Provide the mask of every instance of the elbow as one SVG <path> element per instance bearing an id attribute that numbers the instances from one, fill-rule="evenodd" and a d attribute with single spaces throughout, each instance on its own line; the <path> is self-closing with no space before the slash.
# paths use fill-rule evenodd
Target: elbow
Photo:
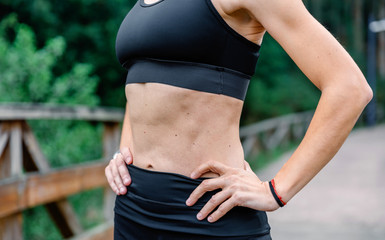
<path id="1" fill-rule="evenodd" d="M 338 104 L 338 105 L 350 108 L 351 110 L 361 112 L 372 99 L 373 97 L 373 92 L 366 80 L 363 76 L 361 77 L 354 76 L 347 79 L 347 77 L 345 81 L 337 81 L 333 83 L 336 83 L 324 89 L 323 93 L 330 93 L 329 97 L 330 96 L 335 96 L 331 98 L 334 98 Z"/>
<path id="2" fill-rule="evenodd" d="M 360 83 L 353 87 L 356 88 L 353 90 L 354 94 L 353 97 L 357 103 L 358 104 L 362 105 L 363 109 L 373 98 L 373 91 L 367 82 L 365 78 L 363 78 L 359 81 Z"/>
<path id="3" fill-rule="evenodd" d="M 351 84 L 351 85 L 348 89 L 350 93 L 350 97 L 349 98 L 353 109 L 356 109 L 360 114 L 372 99 L 373 97 L 373 92 L 371 88 L 366 81 L 364 77 L 362 82 L 362 79 L 360 82 L 362 83 L 358 84 Z"/>
<path id="4" fill-rule="evenodd" d="M 365 102 L 365 106 L 372 100 L 374 96 L 373 91 L 369 85 L 367 83 L 367 86 L 363 92 L 363 97 L 366 103 Z"/>

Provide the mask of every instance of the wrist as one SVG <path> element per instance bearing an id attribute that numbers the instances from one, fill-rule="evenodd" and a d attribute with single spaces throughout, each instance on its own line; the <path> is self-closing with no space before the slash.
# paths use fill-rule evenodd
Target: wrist
<path id="1" fill-rule="evenodd" d="M 273 179 L 274 179 L 275 185 L 275 189 L 279 196 L 281 196 L 282 200 L 287 203 L 295 194 L 294 189 L 295 191 L 295 185 L 293 185 L 294 182 L 289 176 L 278 173 Z"/>
<path id="2" fill-rule="evenodd" d="M 269 188 L 272 195 L 277 204 L 281 207 L 284 207 L 286 205 L 286 201 L 284 201 L 280 194 L 278 192 L 276 188 L 276 186 L 274 178 L 269 182 Z"/>
<path id="3" fill-rule="evenodd" d="M 269 185 L 269 181 L 265 181 L 264 184 L 265 189 L 266 209 L 264 210 L 269 211 L 274 211 L 280 208 L 273 196 L 270 189 Z"/>

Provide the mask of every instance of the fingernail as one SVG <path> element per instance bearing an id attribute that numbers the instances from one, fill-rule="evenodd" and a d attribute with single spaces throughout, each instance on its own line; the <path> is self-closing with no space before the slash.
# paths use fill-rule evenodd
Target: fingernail
<path id="1" fill-rule="evenodd" d="M 191 174 L 191 178 L 196 178 L 196 173 L 194 172 L 192 173 Z"/>
<path id="2" fill-rule="evenodd" d="M 188 205 L 188 207 L 191 203 L 191 202 L 190 198 L 186 200 L 186 205 Z"/>
<path id="3" fill-rule="evenodd" d="M 213 221 L 213 217 L 211 216 L 208 217 L 208 222 L 212 222 Z"/>
<path id="4" fill-rule="evenodd" d="M 129 179 L 127 178 L 126 178 L 122 181 L 124 181 L 124 184 L 128 184 L 129 183 Z"/>
<path id="5" fill-rule="evenodd" d="M 200 213 L 197 214 L 197 219 L 200 220 L 202 219 L 202 214 Z"/>
<path id="6" fill-rule="evenodd" d="M 120 188 L 120 193 L 122 193 L 126 190 L 124 188 Z"/>

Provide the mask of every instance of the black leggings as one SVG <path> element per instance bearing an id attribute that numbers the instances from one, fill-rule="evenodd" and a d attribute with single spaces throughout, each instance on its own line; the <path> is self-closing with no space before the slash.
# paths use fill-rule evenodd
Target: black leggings
<path id="1" fill-rule="evenodd" d="M 129 165 L 128 167 L 132 180 L 131 184 L 126 195 L 116 197 L 115 208 L 115 215 L 114 240 L 126 240 L 185 240 L 189 239 L 193 240 L 197 239 L 206 240 L 223 239 L 246 240 L 271 240 L 270 233 L 270 229 L 265 212 L 241 207 L 235 207 L 215 223 L 209 223 L 206 219 L 201 221 L 197 220 L 196 215 L 204 205 L 216 191 L 206 193 L 194 206 L 190 207 L 186 206 L 185 202 L 190 194 L 200 183 L 204 179 L 192 179 L 179 174 L 151 171 Z"/>

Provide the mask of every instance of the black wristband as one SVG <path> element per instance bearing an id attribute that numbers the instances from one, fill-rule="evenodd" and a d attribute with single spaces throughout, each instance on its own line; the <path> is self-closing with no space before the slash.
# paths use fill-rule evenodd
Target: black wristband
<path id="1" fill-rule="evenodd" d="M 274 198 L 280 207 L 283 207 L 284 205 L 281 201 L 277 195 L 273 186 L 270 180 L 269 182 L 269 186 L 272 194 Z"/>

